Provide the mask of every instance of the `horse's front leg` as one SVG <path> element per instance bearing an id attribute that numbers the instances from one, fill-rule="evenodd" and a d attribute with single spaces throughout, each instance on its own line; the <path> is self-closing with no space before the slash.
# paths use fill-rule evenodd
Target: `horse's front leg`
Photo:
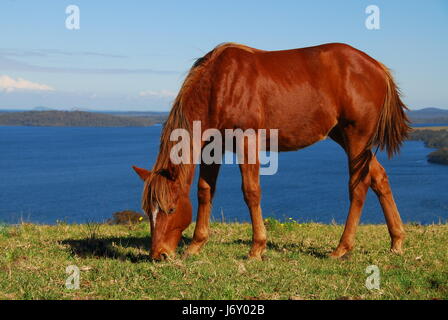
<path id="1" fill-rule="evenodd" d="M 258 159 L 256 164 L 240 164 L 240 169 L 242 177 L 242 190 L 244 194 L 244 198 L 250 212 L 252 222 L 253 238 L 252 247 L 249 254 L 249 258 L 261 260 L 263 254 L 266 248 L 266 230 L 263 221 L 260 203 L 261 197 L 261 190 L 259 180 L 259 173 L 260 165 Z"/>
<path id="2" fill-rule="evenodd" d="M 186 256 L 191 255 L 198 254 L 203 246 L 207 241 L 209 237 L 210 216 L 212 204 L 212 200 L 214 195 L 218 173 L 219 173 L 220 164 L 212 164 L 208 165 L 201 162 L 200 169 L 200 175 L 198 183 L 198 209 L 197 220 L 192 241 L 185 253 Z"/>

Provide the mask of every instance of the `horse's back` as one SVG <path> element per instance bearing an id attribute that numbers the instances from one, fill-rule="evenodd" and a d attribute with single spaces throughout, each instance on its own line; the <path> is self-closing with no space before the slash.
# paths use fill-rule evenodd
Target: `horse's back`
<path id="1" fill-rule="evenodd" d="M 374 117 L 379 113 L 384 95 L 384 80 L 379 63 L 368 55 L 348 45 L 335 43 L 311 47 L 277 51 L 247 50 L 235 46 L 226 48 L 217 60 L 213 72 L 213 87 L 215 100 L 212 107 L 221 128 L 272 128 L 279 129 L 279 141 L 281 149 L 292 150 L 304 147 L 324 138 L 337 123 L 342 118 L 352 121 L 367 115 Z"/>

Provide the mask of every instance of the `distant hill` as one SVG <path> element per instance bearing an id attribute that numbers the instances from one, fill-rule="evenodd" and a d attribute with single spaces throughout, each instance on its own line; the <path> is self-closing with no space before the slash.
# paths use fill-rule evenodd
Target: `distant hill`
<path id="1" fill-rule="evenodd" d="M 65 111 L 49 110 L 45 107 L 37 107 L 31 111 L 24 111 L 4 110 L 0 111 L 0 125 L 7 126 L 85 126 L 93 127 L 98 126 L 114 127 L 139 126 L 150 126 L 159 123 L 163 123 L 168 116 L 168 112 L 120 111 L 106 111 L 90 112 L 77 110 L 69 111 Z M 412 123 L 419 124 L 431 123 L 434 124 L 448 124 L 448 110 L 436 108 L 425 108 L 418 110 L 411 110 L 407 112 L 408 116 Z"/>
<path id="2" fill-rule="evenodd" d="M 413 123 L 419 123 L 417 124 L 426 123 L 442 123 L 447 124 L 448 122 L 448 110 L 441 109 L 437 108 L 423 108 L 425 109 L 413 110 L 407 112 L 408 116 Z"/>
<path id="3" fill-rule="evenodd" d="M 58 126 L 81 127 L 144 127 L 153 125 L 164 121 L 166 117 L 158 115 L 156 116 L 123 116 L 101 113 L 78 111 L 25 111 L 23 112 L 12 112 L 0 113 L 0 126 Z"/>
<path id="4" fill-rule="evenodd" d="M 97 111 L 95 112 L 114 115 L 125 116 L 140 116 L 145 117 L 149 116 L 154 117 L 159 117 L 165 119 L 169 116 L 169 112 L 149 111 Z"/>
<path id="5" fill-rule="evenodd" d="M 55 110 L 44 106 L 38 106 L 36 107 L 35 107 L 31 110 L 34 111 L 48 111 Z"/>

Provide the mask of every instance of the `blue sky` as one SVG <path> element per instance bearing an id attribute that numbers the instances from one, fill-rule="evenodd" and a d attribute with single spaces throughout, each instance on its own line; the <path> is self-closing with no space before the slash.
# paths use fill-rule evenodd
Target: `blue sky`
<path id="1" fill-rule="evenodd" d="M 167 111 L 194 59 L 203 55 L 219 43 L 232 41 L 267 50 L 296 48 L 331 42 L 345 42 L 362 50 L 389 66 L 402 90 L 405 102 L 413 109 L 425 107 L 437 107 L 448 109 L 448 58 L 448 1 L 366 1 L 360 0 L 332 1 L 130 1 L 42 0 L 38 1 L 2 0 L 0 4 L 0 109 L 29 108 L 40 106 L 62 109 L 80 108 L 102 110 L 132 110 Z M 69 30 L 65 27 L 66 7 L 73 4 L 80 8 L 80 30 Z M 373 4 L 380 8 L 380 30 L 369 30 L 365 27 L 366 7 Z"/>

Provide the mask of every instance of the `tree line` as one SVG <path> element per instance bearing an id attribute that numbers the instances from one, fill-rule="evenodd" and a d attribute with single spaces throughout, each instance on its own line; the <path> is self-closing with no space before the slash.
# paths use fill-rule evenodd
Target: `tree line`
<path id="1" fill-rule="evenodd" d="M 124 116 L 90 112 L 78 111 L 27 111 L 23 112 L 16 112 L 0 113 L 0 126 L 61 126 L 84 127 L 144 127 L 164 122 L 166 116 L 162 115 L 134 116 Z"/>
<path id="2" fill-rule="evenodd" d="M 422 130 L 415 130 L 409 135 L 409 140 L 416 140 L 423 141 L 426 147 L 438 149 L 428 154 L 428 161 L 430 162 L 442 164 L 448 164 L 448 130 L 431 130 L 426 129 Z"/>

